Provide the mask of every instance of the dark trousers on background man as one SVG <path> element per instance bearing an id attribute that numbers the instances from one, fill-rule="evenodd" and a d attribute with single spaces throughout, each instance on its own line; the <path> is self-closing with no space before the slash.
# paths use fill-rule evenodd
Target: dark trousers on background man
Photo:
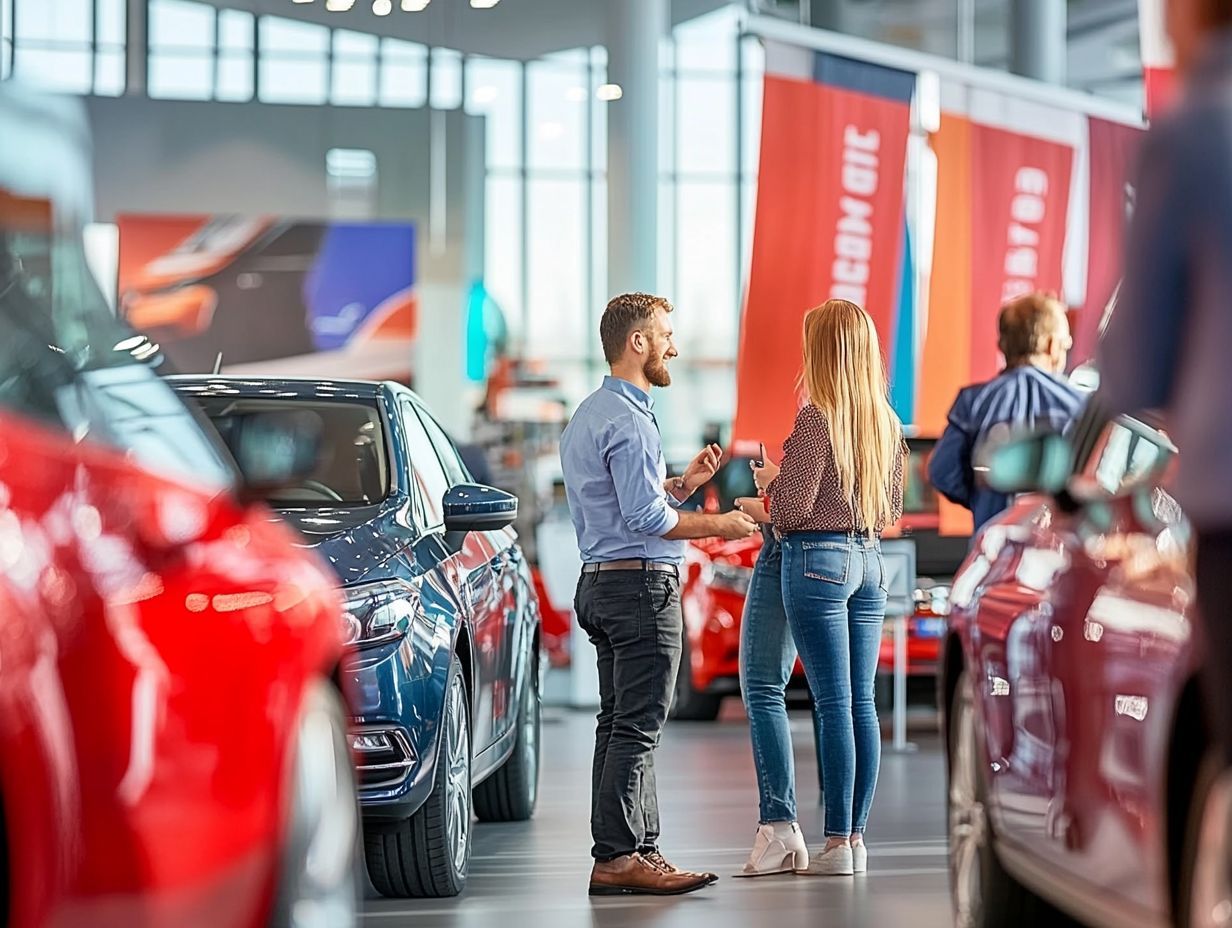
<path id="1" fill-rule="evenodd" d="M 683 626 L 677 573 L 643 569 L 583 572 L 574 601 L 579 623 L 597 649 L 600 698 L 592 776 L 592 857 L 605 862 L 636 851 L 648 852 L 656 848 L 660 831 L 653 758 L 671 704 L 681 655 Z"/>
<path id="2" fill-rule="evenodd" d="M 1206 639 L 1204 675 L 1208 720 L 1225 763 L 1232 764 L 1232 529 L 1214 532 L 1198 531 L 1196 573 L 1197 597 Z"/>

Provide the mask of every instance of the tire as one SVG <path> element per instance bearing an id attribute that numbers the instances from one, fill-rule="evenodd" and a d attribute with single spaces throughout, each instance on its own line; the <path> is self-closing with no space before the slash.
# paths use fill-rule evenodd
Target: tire
<path id="1" fill-rule="evenodd" d="M 537 801 L 540 758 L 541 705 L 537 653 L 529 664 L 522 690 L 517 719 L 518 734 L 512 754 L 494 774 L 474 789 L 474 804 L 478 820 L 485 822 L 512 822 L 529 820 L 533 815 Z"/>
<path id="2" fill-rule="evenodd" d="M 467 693 L 460 662 L 455 654 L 452 659 L 446 692 L 432 790 L 424 805 L 409 819 L 391 826 L 377 826 L 364 835 L 365 859 L 373 886 L 383 895 L 389 897 L 449 897 L 458 895 L 466 885 L 470 859 L 472 823 L 471 766 L 472 760 Z"/>
<path id="3" fill-rule="evenodd" d="M 1232 813 L 1232 776 L 1212 754 L 1201 763 L 1194 785 L 1180 864 L 1175 925 L 1179 928 L 1204 928 L 1227 923 L 1227 915 L 1232 914 L 1232 860 L 1229 856 L 1230 840 L 1229 818 Z M 1222 920 L 1216 916 L 1217 911 L 1225 916 Z"/>
<path id="4" fill-rule="evenodd" d="M 321 678 L 306 688 L 293 746 L 292 785 L 279 883 L 270 924 L 276 928 L 299 928 L 320 924 L 352 924 L 357 917 L 363 878 L 358 850 L 360 829 L 356 776 L 350 750 L 347 713 L 340 693 L 332 683 Z"/>
<path id="5" fill-rule="evenodd" d="M 986 794 L 975 728 L 973 698 L 970 680 L 964 670 L 960 678 L 952 700 L 950 720 L 948 807 L 950 876 L 951 894 L 956 928 L 1034 928 L 1039 925 L 1057 926 L 1070 924 L 1069 920 L 1016 880 L 1003 868 L 997 856 L 985 803 Z"/>
<path id="6" fill-rule="evenodd" d="M 683 721 L 715 721 L 718 717 L 722 700 L 721 696 L 697 691 L 693 685 L 690 644 L 687 629 L 683 634 L 681 658 L 676 681 L 673 708 L 670 717 Z"/>

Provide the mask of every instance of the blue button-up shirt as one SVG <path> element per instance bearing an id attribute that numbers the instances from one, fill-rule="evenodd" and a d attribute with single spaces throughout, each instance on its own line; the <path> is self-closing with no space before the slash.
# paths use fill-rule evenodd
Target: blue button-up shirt
<path id="1" fill-rule="evenodd" d="M 588 563 L 630 559 L 643 559 L 681 564 L 683 560 L 685 543 L 662 538 L 679 523 L 675 500 L 663 489 L 667 473 L 651 396 L 629 382 L 608 375 L 602 387 L 582 402 L 563 434 L 561 442 L 561 459 L 567 499 L 583 562 Z"/>
<path id="2" fill-rule="evenodd" d="M 1082 408 L 1085 397 L 1065 380 L 1030 365 L 1025 365 L 1004 371 L 991 381 L 967 387 L 960 391 L 949 413 L 947 427 L 929 459 L 929 477 L 935 488 L 952 502 L 971 509 L 976 530 L 1007 508 L 1011 497 L 977 483 L 973 469 L 973 457 L 995 427 L 1005 426 L 1011 429 L 1046 428 L 1059 432 L 1065 432 Z"/>

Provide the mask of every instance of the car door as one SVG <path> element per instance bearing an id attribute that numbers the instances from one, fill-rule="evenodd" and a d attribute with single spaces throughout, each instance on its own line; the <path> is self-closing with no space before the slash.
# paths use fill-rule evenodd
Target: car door
<path id="1" fill-rule="evenodd" d="M 1049 807 L 1056 789 L 1054 755 L 1058 722 L 1050 691 L 1051 627 L 1052 610 L 1048 591 L 1069 566 L 1063 543 L 1057 541 L 1058 514 L 1051 502 L 1041 496 L 1018 502 L 1015 514 L 989 526 L 980 537 L 980 557 L 983 561 L 974 636 L 979 666 L 975 676 L 976 696 L 982 703 L 990 765 L 989 796 L 999 835 L 1025 849 L 1043 853 L 1047 843 L 1046 828 Z"/>
<path id="2" fill-rule="evenodd" d="M 1124 419 L 1106 423 L 1078 479 L 1090 499 L 1076 516 L 1075 555 L 1067 586 L 1057 591 L 1056 625 L 1064 632 L 1054 651 L 1052 686 L 1066 721 L 1056 758 L 1059 792 L 1050 835 L 1056 856 L 1072 874 L 1137 907 L 1164 911 L 1167 903 L 1167 875 L 1160 849 L 1168 845 L 1158 808 L 1160 783 L 1164 782 L 1177 683 L 1190 628 L 1186 612 L 1194 590 L 1186 567 L 1189 531 L 1177 504 L 1153 478 L 1173 452 L 1165 436 L 1141 423 Z"/>
<path id="3" fill-rule="evenodd" d="M 488 564 L 494 555 L 484 533 L 446 533 L 444 525 L 443 498 L 452 484 L 410 396 L 399 398 L 399 413 L 414 480 L 425 505 L 424 539 L 417 547 L 428 546 L 420 556 L 438 560 L 450 583 L 458 591 L 470 640 L 472 663 L 471 717 L 473 752 L 477 758 L 496 738 L 493 711 L 493 687 L 500 674 L 501 654 L 501 629 L 493 623 L 492 603 L 497 596 Z"/>
<path id="4" fill-rule="evenodd" d="M 494 743 L 512 730 L 517 716 L 515 685 L 518 655 L 524 651 L 523 631 L 519 619 L 524 613 L 522 603 L 526 594 L 519 587 L 521 551 L 513 528 L 481 533 L 488 549 L 489 558 L 481 570 L 485 575 L 475 583 L 477 598 L 476 609 L 484 613 L 476 622 L 492 633 L 494 639 L 491 643 L 497 654 L 491 692 L 491 706 Z M 414 405 L 423 425 L 433 443 L 451 485 L 473 482 L 452 441 L 444 430 L 420 403 Z"/>

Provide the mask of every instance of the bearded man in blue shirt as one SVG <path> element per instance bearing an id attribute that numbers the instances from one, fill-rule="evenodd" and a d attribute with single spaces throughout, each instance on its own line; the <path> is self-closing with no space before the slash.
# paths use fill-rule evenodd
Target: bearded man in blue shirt
<path id="1" fill-rule="evenodd" d="M 680 574 L 685 540 L 716 536 L 734 540 L 750 536 L 758 526 L 746 513 L 703 514 L 677 508 L 717 472 L 722 450 L 713 444 L 700 451 L 680 477 L 668 479 L 650 389 L 671 384 L 668 363 L 677 356 L 667 299 L 635 292 L 612 299 L 601 318 L 600 333 L 611 375 L 581 404 L 561 438 L 561 457 L 567 499 L 584 566 L 574 602 L 579 623 L 597 649 L 600 693 L 592 782 L 592 856 L 591 895 L 645 894 L 672 895 L 694 891 L 718 880 L 714 874 L 686 872 L 669 863 L 658 849 L 659 823 L 653 757 L 671 703 L 682 649 L 683 624 L 680 603 Z"/>

